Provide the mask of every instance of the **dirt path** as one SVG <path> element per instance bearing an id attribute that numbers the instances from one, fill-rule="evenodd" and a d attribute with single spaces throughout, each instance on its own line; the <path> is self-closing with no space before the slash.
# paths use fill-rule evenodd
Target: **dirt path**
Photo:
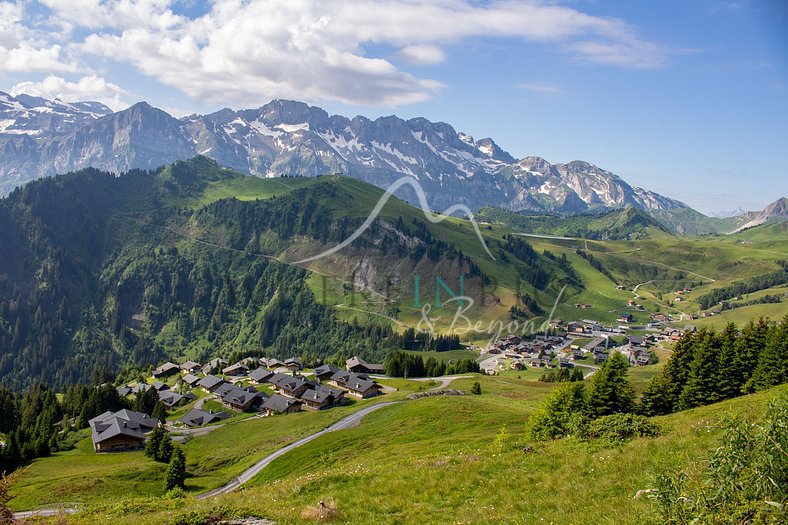
<path id="1" fill-rule="evenodd" d="M 441 376 L 443 377 L 427 378 L 412 378 L 412 380 L 417 381 L 438 381 L 441 383 L 437 386 L 427 390 L 436 390 L 443 389 L 449 386 L 452 381 L 456 379 L 469 378 L 473 376 Z"/>

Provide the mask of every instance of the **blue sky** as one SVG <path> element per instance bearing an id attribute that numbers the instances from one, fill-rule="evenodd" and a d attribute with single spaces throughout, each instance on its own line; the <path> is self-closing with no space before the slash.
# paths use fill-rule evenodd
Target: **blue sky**
<path id="1" fill-rule="evenodd" d="M 788 1 L 583 1 L 551 2 L 456 0 L 233 0 L 213 2 L 154 0 L 0 0 L 0 90 L 56 96 L 69 100 L 100 100 L 117 109 L 143 99 L 174 114 L 259 106 L 276 97 L 304 100 L 336 113 L 374 117 L 391 114 L 445 121 L 477 138 L 489 136 L 516 157 L 539 155 L 554 163 L 582 159 L 616 173 L 629 182 L 677 198 L 704 212 L 761 208 L 788 191 Z"/>

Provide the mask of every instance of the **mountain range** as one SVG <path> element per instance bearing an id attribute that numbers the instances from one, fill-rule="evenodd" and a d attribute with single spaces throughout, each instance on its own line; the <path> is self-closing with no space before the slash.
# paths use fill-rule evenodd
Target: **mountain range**
<path id="1" fill-rule="evenodd" d="M 646 211 L 674 231 L 683 234 L 726 233 L 752 224 L 788 217 L 779 201 L 765 210 L 723 219 L 707 217 L 681 202 L 627 183 L 623 178 L 587 162 L 551 163 L 541 157 L 529 156 L 517 159 L 502 149 L 490 138 L 475 139 L 445 123 L 419 118 L 404 120 L 392 115 L 371 120 L 360 115 L 350 119 L 301 102 L 277 99 L 257 109 L 238 110 L 224 109 L 208 115 L 192 115 L 178 119 L 142 101 L 118 113 L 97 102 L 69 103 L 24 95 L 14 97 L 0 91 L 0 195 L 31 179 L 92 167 L 120 174 L 131 169 L 151 169 L 200 154 L 216 160 L 219 164 L 259 177 L 306 176 L 341 173 L 385 188 L 403 175 L 418 178 L 431 208 L 439 211 L 460 202 L 475 210 L 487 206 L 527 214 L 578 215 L 631 206 Z M 400 196 L 411 201 L 417 196 L 405 187 Z"/>

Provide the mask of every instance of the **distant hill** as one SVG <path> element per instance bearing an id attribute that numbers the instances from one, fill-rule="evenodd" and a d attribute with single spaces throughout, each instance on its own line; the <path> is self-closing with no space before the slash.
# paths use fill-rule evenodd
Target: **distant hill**
<path id="1" fill-rule="evenodd" d="M 736 217 L 739 223 L 744 222 L 734 231 L 738 232 L 764 224 L 777 223 L 788 221 L 788 198 L 783 197 L 769 205 L 761 211 L 746 212 Z"/>
<path id="2" fill-rule="evenodd" d="M 532 215 L 520 214 L 494 208 L 484 208 L 479 211 L 478 218 L 484 221 L 506 225 L 519 232 L 532 234 L 560 236 L 599 240 L 637 240 L 672 235 L 668 229 L 645 212 L 633 207 L 597 214 L 589 214 L 561 217 L 546 215 Z"/>

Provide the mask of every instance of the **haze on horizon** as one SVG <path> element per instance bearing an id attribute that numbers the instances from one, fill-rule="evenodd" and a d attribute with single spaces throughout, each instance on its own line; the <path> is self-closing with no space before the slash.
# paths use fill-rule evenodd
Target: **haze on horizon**
<path id="1" fill-rule="evenodd" d="M 74 100 L 98 100 L 117 110 L 143 99 L 174 114 L 207 113 L 225 107 L 257 107 L 274 98 L 299 99 L 343 115 L 422 117 L 445 122 L 477 138 L 489 136 L 514 156 L 539 155 L 554 163 L 582 159 L 618 174 L 627 181 L 683 201 L 706 213 L 742 209 L 756 210 L 788 193 L 788 31 L 788 5 L 781 1 L 667 2 L 656 5 L 618 1 L 530 2 L 454 0 L 311 0 L 225 1 L 213 3 L 159 0 L 12 0 L 0 4 L 0 90 Z"/>

